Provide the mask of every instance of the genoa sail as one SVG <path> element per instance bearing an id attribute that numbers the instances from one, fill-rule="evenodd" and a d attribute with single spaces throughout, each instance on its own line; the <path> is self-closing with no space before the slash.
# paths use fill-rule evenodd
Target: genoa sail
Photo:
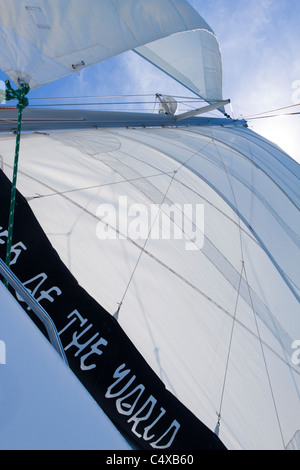
<path id="1" fill-rule="evenodd" d="M 178 33 L 135 49 L 135 52 L 172 77 L 191 91 L 211 104 L 217 102 L 222 101 L 222 62 L 220 48 L 216 37 L 208 26 L 203 25 L 203 27 L 192 31 Z M 224 112 L 224 106 L 220 110 Z"/>

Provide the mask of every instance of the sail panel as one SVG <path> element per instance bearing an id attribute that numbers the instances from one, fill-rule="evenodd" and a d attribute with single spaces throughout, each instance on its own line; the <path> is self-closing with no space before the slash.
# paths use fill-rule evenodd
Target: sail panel
<path id="1" fill-rule="evenodd" d="M 220 48 L 216 37 L 209 28 L 204 28 L 191 31 L 174 34 L 166 38 L 161 39 L 135 49 L 137 53 L 178 81 L 180 83 L 194 93 L 210 103 L 214 103 L 222 100 L 222 62 Z"/>
<path id="2" fill-rule="evenodd" d="M 184 0 L 89 0 L 88 2 L 80 0 L 50 0 L 40 0 L 33 5 L 25 0 L 12 0 L 8 2 L 1 0 L 0 37 L 1 55 L 0 66 L 16 84 L 19 80 L 27 82 L 32 89 L 120 53 L 154 41 L 174 33 L 202 27 L 203 21 L 199 14 Z"/>

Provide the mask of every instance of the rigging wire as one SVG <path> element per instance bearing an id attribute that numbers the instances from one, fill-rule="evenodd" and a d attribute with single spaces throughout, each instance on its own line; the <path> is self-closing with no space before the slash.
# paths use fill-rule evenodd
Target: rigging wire
<path id="1" fill-rule="evenodd" d="M 47 97 L 34 97 L 29 99 L 32 101 L 42 101 L 73 100 L 73 101 L 81 99 L 82 100 L 100 99 L 111 98 L 119 98 L 123 99 L 130 98 L 146 98 L 156 96 L 152 93 L 146 94 L 130 94 L 102 95 L 80 96 L 69 96 Z M 72 103 L 62 103 L 40 104 L 31 104 L 28 108 L 33 108 L 42 106 L 45 107 L 61 107 L 65 106 L 69 107 L 80 106 L 92 106 L 135 105 L 154 105 L 154 110 L 156 105 L 156 101 L 129 101 L 119 102 L 121 101 L 113 102 L 84 102 L 78 103 L 77 101 Z M 300 106 L 300 103 L 291 105 L 247 116 L 244 120 L 250 120 L 266 119 L 284 116 L 292 116 L 299 115 L 300 112 L 280 114 L 265 116 L 267 114 L 290 109 Z M 203 98 L 195 96 L 181 96 L 171 94 L 174 99 L 184 100 L 177 103 L 193 108 L 192 102 L 198 104 L 201 102 L 208 102 L 213 103 L 218 101 L 214 99 L 210 99 L 204 100 Z"/>
<path id="2" fill-rule="evenodd" d="M 299 103 L 297 104 L 296 104 L 280 108 L 278 108 L 274 110 L 270 110 L 265 112 L 259 113 L 252 115 L 248 116 L 246 119 L 252 118 L 253 117 L 260 116 L 266 114 L 271 113 L 288 109 L 300 106 L 300 103 Z"/>
<path id="3" fill-rule="evenodd" d="M 288 113 L 273 115 L 268 116 L 264 116 L 249 118 L 244 118 L 248 121 L 263 119 L 276 118 L 280 117 L 289 116 L 300 115 L 300 112 L 297 112 L 293 113 Z"/>
<path id="4" fill-rule="evenodd" d="M 146 246 L 150 237 L 152 231 L 156 221 L 161 209 L 162 204 L 163 205 L 168 193 L 176 175 L 177 171 L 178 170 L 172 171 L 173 175 L 170 180 L 169 184 L 165 193 L 163 199 L 158 208 L 158 210 L 155 218 L 154 219 L 153 223 L 151 226 L 144 244 L 142 250 L 141 250 L 135 265 L 130 277 L 123 295 L 118 307 L 117 311 L 114 315 L 114 317 L 117 321 L 119 318 L 119 314 L 125 298 L 131 283 L 136 271 L 143 254 L 145 252 Z"/>
<path id="5" fill-rule="evenodd" d="M 169 175 L 173 174 L 173 170 L 172 172 L 161 172 L 153 175 L 137 177 L 132 179 L 124 179 L 120 181 L 113 182 L 100 184 L 87 187 L 82 187 L 69 190 L 42 195 L 38 195 L 31 197 L 26 197 L 27 201 L 31 201 L 31 200 L 44 198 L 62 195 L 64 194 L 82 191 L 94 189 L 103 187 L 108 186 L 116 185 L 124 183 L 129 183 L 134 182 L 140 180 L 145 180 L 156 177 L 164 175 Z"/>
<path id="6" fill-rule="evenodd" d="M 40 105 L 42 104 L 36 104 L 30 105 L 30 108 L 41 107 L 41 106 L 46 107 L 59 107 L 68 106 L 66 107 L 73 106 L 90 106 L 119 105 L 117 106 L 126 105 L 155 105 L 155 100 L 151 100 L 153 101 L 135 101 L 113 102 L 91 102 L 69 103 L 56 103 L 46 104 Z M 196 100 L 182 100 L 184 101 L 179 101 L 179 104 L 198 103 L 200 102 Z"/>
<path id="7" fill-rule="evenodd" d="M 233 187 L 227 168 L 219 151 L 218 147 L 215 142 L 216 149 L 225 171 L 227 175 L 228 181 L 230 186 L 237 211 L 239 227 L 239 231 L 240 243 L 242 259 L 242 270 L 240 278 L 240 283 L 242 280 L 242 275 L 244 270 L 245 276 L 245 280 L 247 287 L 250 300 L 250 304 L 253 314 L 256 326 L 257 331 L 257 335 L 261 349 L 263 360 L 264 365 L 274 408 L 284 449 L 285 445 L 282 428 L 279 415 L 269 371 L 262 340 L 258 324 L 257 315 L 255 310 L 253 301 L 251 293 L 251 290 L 247 274 L 245 261 L 244 257 L 244 253 L 242 233 L 241 225 L 240 220 L 240 212 L 238 206 L 237 201 Z M 224 394 L 227 377 L 227 371 L 228 367 L 232 343 L 234 324 L 236 320 L 236 316 L 234 316 L 233 323 L 232 331 L 230 340 L 229 349 L 226 366 L 225 375 L 221 397 L 221 404 L 220 408 L 222 408 Z M 220 424 L 221 418 L 221 411 L 217 412 L 218 420 L 215 430 L 215 434 L 219 435 Z M 250 146 L 248 142 L 249 150 L 252 156 L 252 151 Z M 213 140 L 213 132 L 211 129 L 211 135 Z M 239 298 L 240 284 L 239 286 L 238 296 Z M 237 308 L 237 301 L 236 306 Z"/>
<path id="8" fill-rule="evenodd" d="M 31 101 L 39 102 L 39 104 L 31 104 L 29 108 L 48 108 L 46 107 L 57 108 L 64 107 L 65 109 L 69 109 L 69 107 L 81 107 L 104 106 L 118 106 L 123 107 L 124 105 L 129 107 L 129 111 L 134 111 L 130 106 L 137 105 L 145 107 L 144 111 L 154 113 L 157 103 L 157 94 L 125 94 L 123 95 L 103 95 L 81 96 L 71 97 L 73 96 L 45 97 L 38 98 L 40 97 L 31 98 Z M 197 109 L 200 103 L 204 103 L 208 102 L 213 103 L 219 101 L 215 99 L 208 99 L 204 100 L 202 97 L 194 96 L 186 96 L 172 95 L 172 97 L 178 100 L 178 106 L 182 105 L 188 108 Z M 127 97 L 128 98 L 146 98 L 149 97 L 153 97 L 153 100 L 149 101 L 145 101 L 141 100 L 137 101 L 126 101 Z M 104 99 L 107 98 L 121 98 L 125 101 L 109 101 L 99 102 L 99 99 Z M 47 104 L 42 102 L 51 100 L 52 102 Z M 94 100 L 97 99 L 98 101 L 91 102 L 88 100 Z M 82 102 L 77 101 L 81 99 L 86 101 Z M 56 101 L 60 101 L 63 100 L 64 102 L 57 103 Z M 70 100 L 74 101 L 72 103 L 68 102 Z M 147 105 L 149 106 L 149 110 L 147 111 Z M 140 112 L 140 109 L 135 110 Z"/>
<path id="9" fill-rule="evenodd" d="M 292 105 L 291 105 L 271 110 L 260 113 L 255 114 L 245 117 L 245 120 L 249 121 L 256 120 L 274 118 L 278 117 L 291 116 L 299 115 L 300 113 L 300 112 L 294 112 L 277 114 L 273 114 L 269 115 L 270 113 L 274 113 L 294 108 L 300 106 L 300 103 Z"/>
<path id="10" fill-rule="evenodd" d="M 240 216 L 240 212 L 238 206 L 235 194 L 233 187 L 228 170 L 226 166 L 222 157 L 215 139 L 214 138 L 212 128 L 211 131 L 211 137 L 214 143 L 218 156 L 226 174 L 235 204 L 236 209 L 238 218 L 238 224 L 240 244 L 242 263 L 242 267 L 239 279 L 238 294 L 236 300 L 231 333 L 228 351 L 223 384 L 220 403 L 219 412 L 217 412 L 218 419 L 217 424 L 215 430 L 216 435 L 219 435 L 220 426 L 221 422 L 221 416 L 226 383 L 227 383 L 227 379 L 229 364 L 231 353 L 234 329 L 236 322 L 237 309 L 243 273 L 245 270 L 244 251 L 243 249 L 242 234 Z"/>
<path id="11" fill-rule="evenodd" d="M 240 274 L 239 281 L 238 290 L 235 305 L 233 317 L 233 321 L 232 325 L 230 338 L 228 351 L 226 363 L 223 383 L 221 395 L 219 411 L 217 412 L 218 420 L 215 430 L 215 434 L 219 437 L 219 432 L 221 421 L 222 414 L 223 402 L 227 380 L 229 365 L 231 354 L 233 338 L 234 331 L 236 323 L 237 310 L 240 293 L 241 284 L 242 280 L 243 272 L 245 269 L 244 261 L 242 261 L 242 266 Z"/>
<path id="12" fill-rule="evenodd" d="M 40 97 L 31 98 L 31 101 L 36 100 L 34 101 L 49 100 L 59 100 L 64 99 L 62 100 L 87 99 L 91 99 L 114 98 L 124 98 L 153 97 L 156 95 L 154 94 L 129 94 L 127 95 L 106 95 L 84 96 L 80 96 L 70 97 L 72 96 L 64 97 L 44 97 L 38 98 Z M 185 99 L 206 102 L 204 99 L 196 96 L 192 97 L 193 96 L 178 96 L 172 95 L 173 98 L 180 99 Z M 208 100 L 212 102 L 217 102 L 217 100 Z"/>
<path id="13" fill-rule="evenodd" d="M 265 353 L 261 336 L 258 324 L 257 316 L 255 311 L 253 302 L 249 283 L 247 273 L 245 268 L 245 277 L 246 283 L 248 290 L 249 295 L 253 314 L 257 331 L 257 335 L 259 339 L 260 346 L 267 377 L 268 382 L 275 412 L 277 420 L 282 441 L 283 445 L 284 450 L 285 448 L 285 444 L 282 427 L 281 424 L 278 410 L 275 398 L 274 392 L 268 367 Z"/>
<path id="14" fill-rule="evenodd" d="M 118 98 L 139 97 L 150 97 L 154 95 L 152 94 L 129 94 L 127 95 L 107 95 L 77 96 L 69 96 L 61 97 L 63 96 L 55 97 L 39 97 L 31 98 L 31 102 L 33 100 L 66 100 L 83 99 L 114 98 Z"/>
<path id="15" fill-rule="evenodd" d="M 135 273 L 143 254 L 144 253 L 152 231 L 155 225 L 157 218 L 166 199 L 169 191 L 174 180 L 179 170 L 183 167 L 193 158 L 200 153 L 203 149 L 199 150 L 201 151 L 194 152 L 189 156 L 187 160 L 180 164 L 178 168 L 172 172 L 173 174 L 169 184 L 162 200 L 159 205 L 157 213 L 151 226 L 144 244 L 141 250 L 134 268 L 130 277 L 122 298 L 120 302 L 117 310 L 115 314 L 114 313 L 114 318 L 119 319 L 119 314 L 125 298 Z M 212 143 L 212 141 L 207 142 L 204 147 L 204 148 Z"/>
<path id="16" fill-rule="evenodd" d="M 257 336 L 258 336 L 262 354 L 264 364 L 267 378 L 274 407 L 277 420 L 282 441 L 284 450 L 285 448 L 285 444 L 282 427 L 276 402 L 273 388 L 269 371 L 265 353 L 263 344 L 258 323 L 257 315 L 255 310 L 249 282 L 247 273 L 246 268 L 244 269 L 245 273 L 245 278 L 249 296 L 250 300 L 251 307 L 253 314 L 257 331 Z M 248 148 L 254 162 L 254 159 L 251 147 L 248 141 Z"/>

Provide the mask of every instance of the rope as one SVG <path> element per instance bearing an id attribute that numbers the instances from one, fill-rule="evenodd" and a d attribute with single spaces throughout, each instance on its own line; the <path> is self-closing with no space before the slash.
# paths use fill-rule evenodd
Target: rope
<path id="1" fill-rule="evenodd" d="M 122 298 L 120 302 L 119 301 L 119 306 L 116 313 L 114 314 L 114 318 L 119 319 L 119 314 L 125 298 L 136 271 L 142 256 L 145 251 L 148 241 L 155 223 L 160 211 L 160 209 L 164 202 L 166 198 L 172 184 L 174 180 L 177 170 L 175 170 L 165 193 L 162 202 L 161 202 L 155 218 L 151 227 L 149 231 L 146 239 L 142 249 L 138 257 L 137 261 L 130 277 Z"/>
<path id="2" fill-rule="evenodd" d="M 16 187 L 17 180 L 18 166 L 20 143 L 21 133 L 22 119 L 22 115 L 23 109 L 27 107 L 29 103 L 26 97 L 30 90 L 29 85 L 25 83 L 21 83 L 19 90 L 13 90 L 11 86 L 9 81 L 7 79 L 6 84 L 6 101 L 14 100 L 18 101 L 17 107 L 18 111 L 18 123 L 16 137 L 16 141 L 14 161 L 13 175 L 11 193 L 10 210 L 9 214 L 8 233 L 7 245 L 6 254 L 6 265 L 10 268 L 11 256 L 11 252 L 13 232 L 15 211 Z M 6 287 L 8 287 L 8 283 L 6 280 L 5 283 Z"/>
<path id="3" fill-rule="evenodd" d="M 240 291 L 243 272 L 245 268 L 244 262 L 242 260 L 242 267 L 240 275 L 239 282 L 238 291 L 235 306 L 233 318 L 233 322 L 232 326 L 230 339 L 228 352 L 226 364 L 223 384 L 220 403 L 219 412 L 217 412 L 218 420 L 215 430 L 215 434 L 219 437 L 219 432 L 222 413 L 223 401 L 227 379 L 229 364 L 231 353 L 232 345 L 234 330 L 236 322 L 236 318 L 239 296 L 240 298 Z"/>

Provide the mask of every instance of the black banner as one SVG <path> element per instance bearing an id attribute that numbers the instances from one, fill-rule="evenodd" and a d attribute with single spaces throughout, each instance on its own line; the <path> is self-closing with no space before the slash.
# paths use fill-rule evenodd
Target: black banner
<path id="1" fill-rule="evenodd" d="M 62 262 L 43 231 L 25 199 L 18 191 L 16 201 L 15 224 L 11 260 L 11 269 L 53 319 L 60 336 L 70 367 L 99 405 L 119 429 L 136 444 L 137 448 L 150 450 L 225 449 L 218 437 L 213 433 L 167 390 L 162 382 L 149 366 L 121 328 L 117 321 L 83 290 L 73 276 Z M 11 183 L 0 169 L 0 256 L 4 261 L 6 246 Z M 31 312 L 25 303 L 13 292 L 26 312 L 45 334 L 44 328 Z"/>

